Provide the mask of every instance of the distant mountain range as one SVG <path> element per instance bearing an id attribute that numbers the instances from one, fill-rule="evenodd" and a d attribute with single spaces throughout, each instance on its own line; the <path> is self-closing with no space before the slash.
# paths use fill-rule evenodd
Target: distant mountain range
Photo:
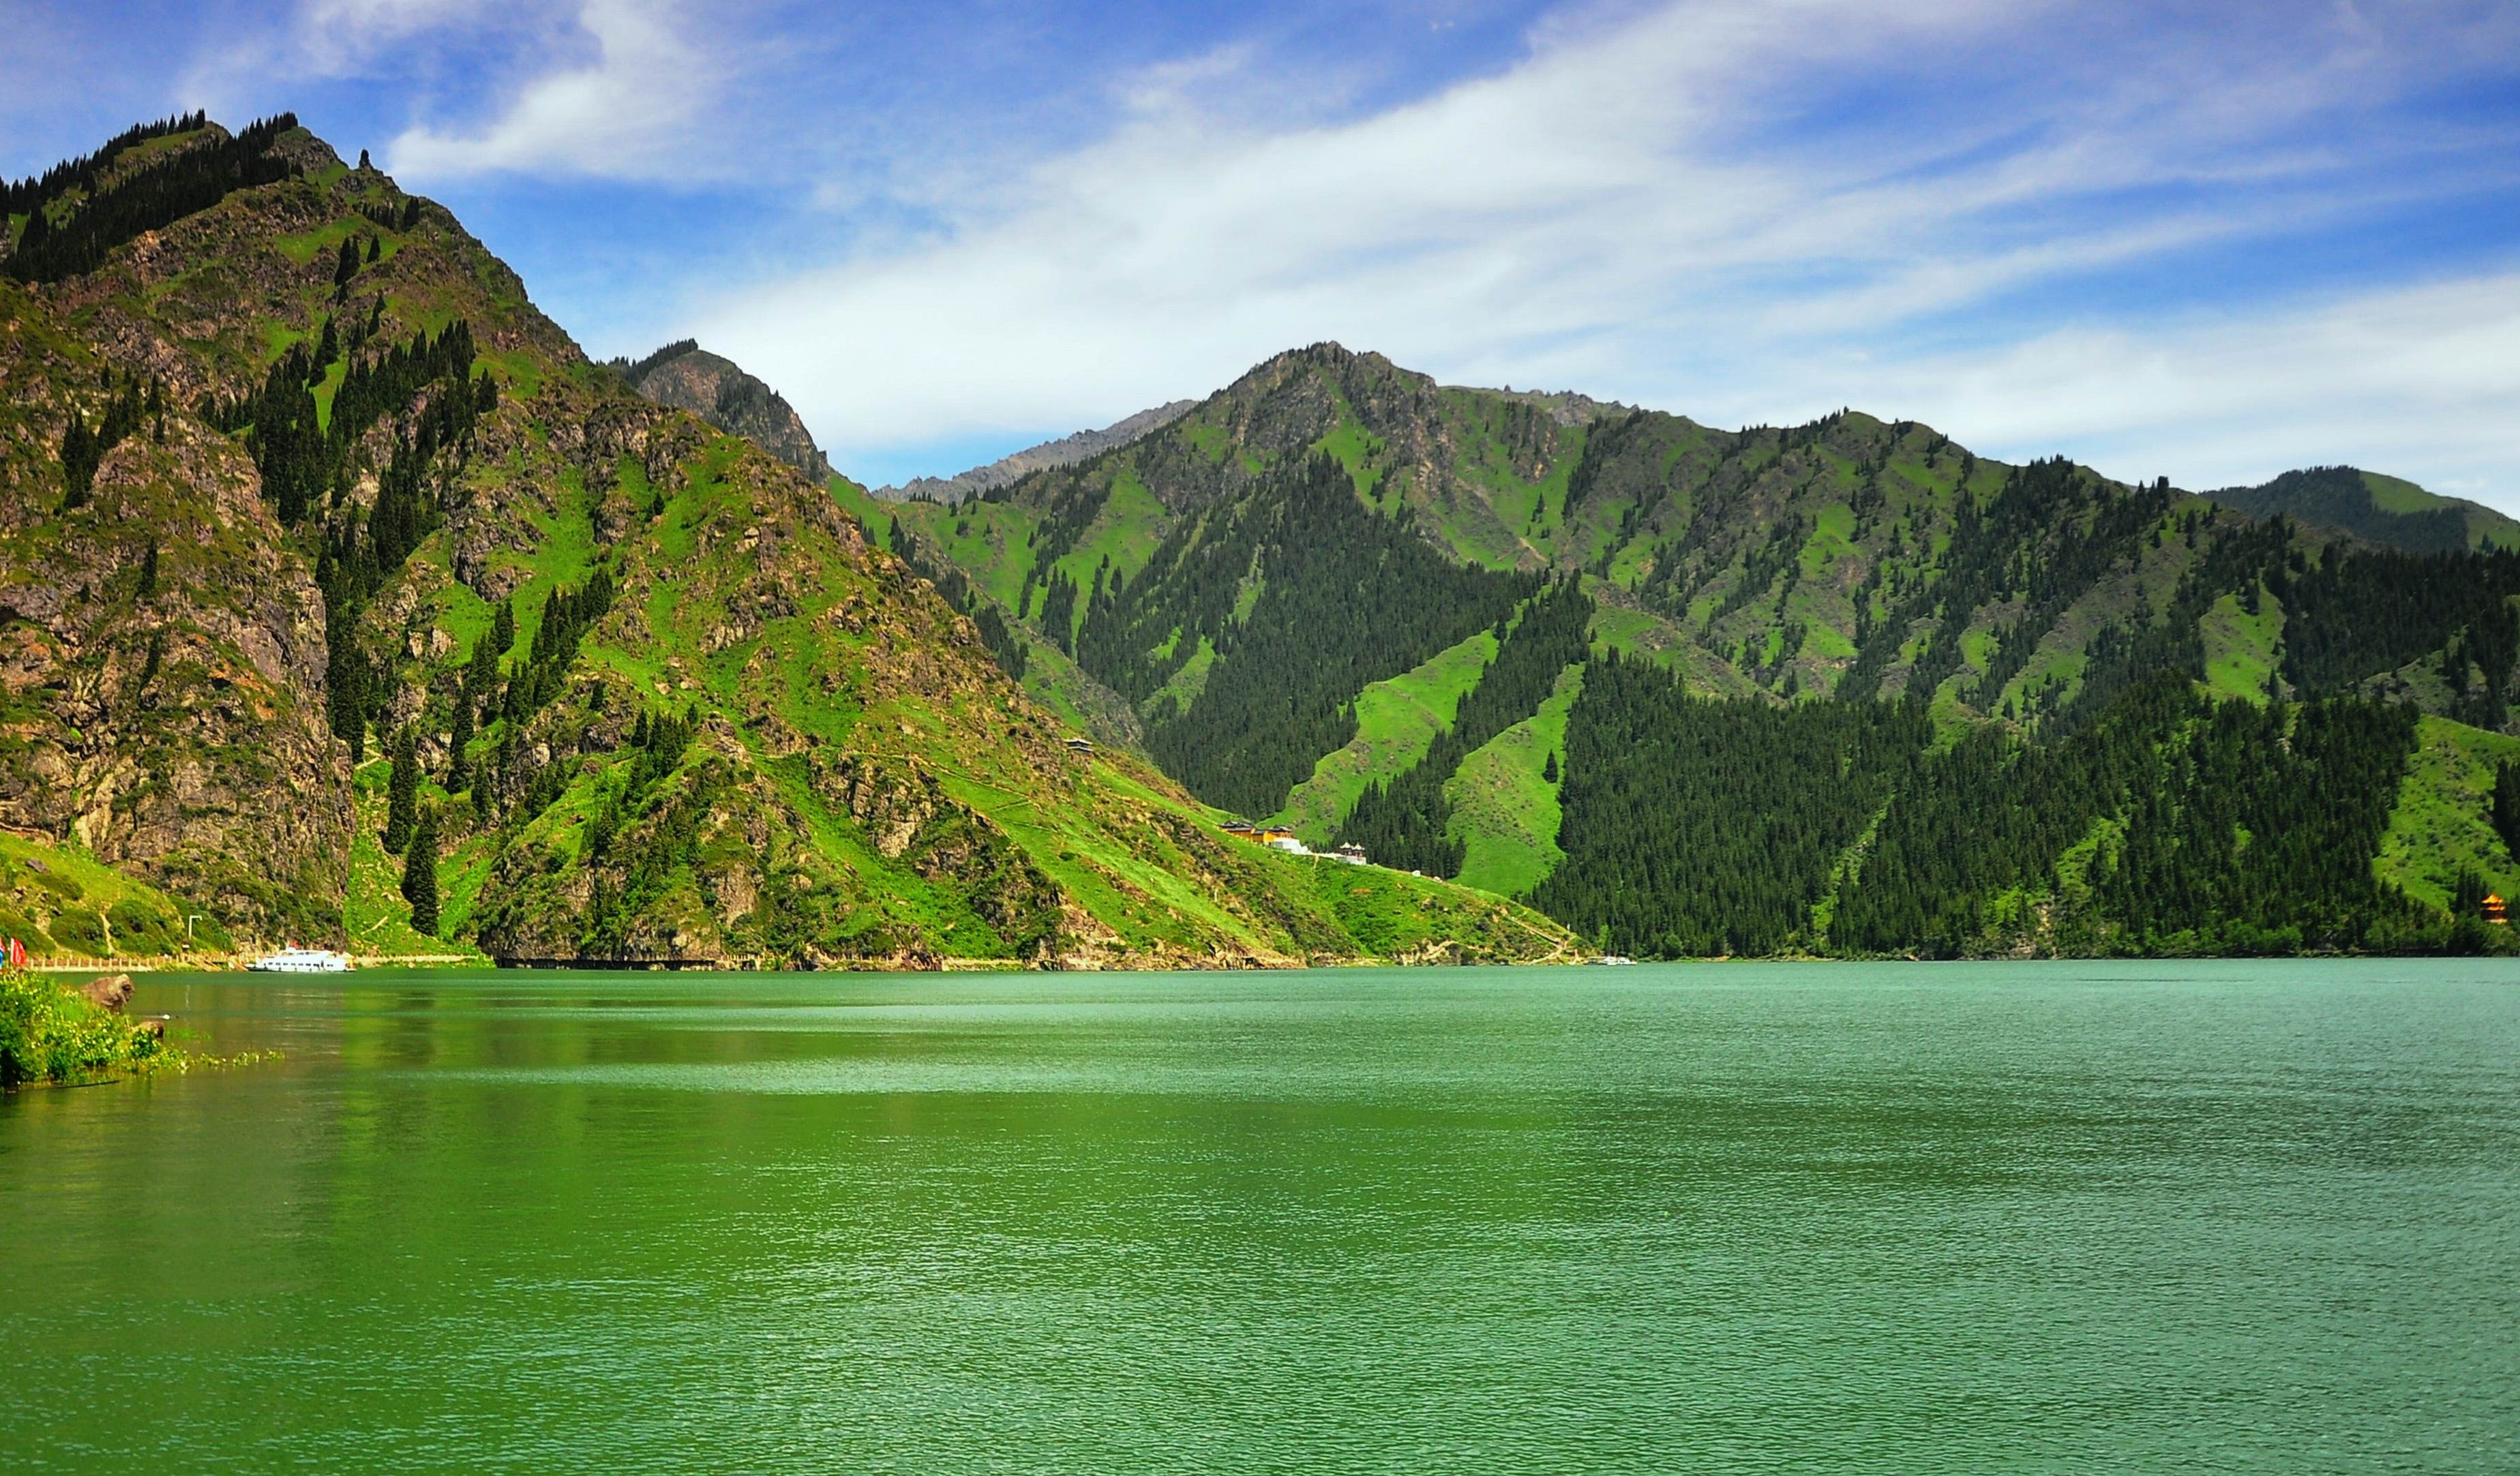
<path id="1" fill-rule="evenodd" d="M 885 501 L 922 500 L 951 504 L 1002 487 L 1030 472 L 1070 466 L 1136 439 L 1165 425 L 1194 406 L 1195 401 L 1180 400 L 1136 413 L 1101 429 L 1080 431 L 1018 451 L 991 463 L 945 478 L 918 477 L 903 485 L 874 488 L 871 495 Z"/>

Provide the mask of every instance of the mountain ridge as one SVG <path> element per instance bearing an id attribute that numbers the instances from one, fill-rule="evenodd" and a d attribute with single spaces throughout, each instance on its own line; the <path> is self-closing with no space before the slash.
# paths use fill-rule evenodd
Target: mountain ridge
<path id="1" fill-rule="evenodd" d="M 682 364 L 671 392 L 719 412 L 734 365 L 680 344 L 639 366 L 595 365 L 445 209 L 339 157 L 284 114 L 234 133 L 185 118 L 21 186 L 0 263 L 0 464 L 10 537 L 0 571 L 0 822 L 145 881 L 98 913 L 12 870 L 8 899 L 42 943 L 169 947 L 179 907 L 232 937 L 321 936 L 404 955 L 449 940 L 507 961 L 1086 966 L 1568 958 L 1574 942 L 1636 955 L 2390 951 L 2487 946 L 2476 898 L 2520 886 L 2520 559 L 2444 499 L 2352 469 L 2316 469 L 2219 500 L 2053 459 L 1983 459 L 1933 427 L 1845 411 L 1797 426 L 1730 429 L 1568 393 L 1460 387 L 1331 342 L 1286 351 L 1136 434 L 1067 451 L 956 502 L 883 500 L 773 456 L 784 421 L 736 435 L 630 386 Z M 1230 813 L 1370 847 L 1377 868 L 1283 857 L 1219 829 Z"/>
<path id="2" fill-rule="evenodd" d="M 174 952 L 185 908 L 235 941 L 331 941 L 392 957 L 468 948 L 507 961 L 903 967 L 1183 965 L 1525 959 L 1566 954 L 1562 928 L 1502 899 L 1402 872 L 1281 856 L 1220 832 L 1216 816 L 1131 753 L 1083 751 L 1005 676 L 977 628 L 797 469 L 682 410 L 643 399 L 534 307 L 521 283 L 442 208 L 338 156 L 285 116 L 210 149 L 211 124 L 170 133 L 121 181 L 36 194 L 7 229 L 22 244 L 32 220 L 96 251 L 95 264 L 28 284 L 0 280 L 0 477 L 6 483 L 0 822 L 145 879 L 110 931 L 86 926 L 75 909 L 21 917 L 36 950 Z"/>

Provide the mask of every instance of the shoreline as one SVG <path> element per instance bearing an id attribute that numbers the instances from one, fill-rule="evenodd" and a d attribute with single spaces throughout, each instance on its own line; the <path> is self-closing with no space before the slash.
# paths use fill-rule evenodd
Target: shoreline
<path id="1" fill-rule="evenodd" d="M 1090 967 L 1038 967 L 1013 960 L 948 958 L 921 967 L 877 962 L 816 968 L 762 967 L 744 961 L 653 960 L 500 962 L 475 955 L 413 955 L 357 958 L 343 973 L 400 969 L 471 968 L 476 971 L 524 974 L 553 972 L 739 974 L 1150 973 L 1282 973 L 1323 969 L 1437 970 L 1456 967 L 1586 968 L 1600 967 L 1593 959 L 1543 959 L 1480 962 L 1320 958 L 1280 962 L 1228 962 L 1190 963 L 1149 961 Z M 2292 954 L 2192 953 L 2037 955 L 2002 954 L 1942 958 L 1908 955 L 1842 956 L 1806 954 L 1706 956 L 1631 961 L 1641 966 L 1762 964 L 2178 962 L 2324 962 L 2358 960 L 2437 960 L 2520 958 L 2520 953 L 2491 950 L 2480 953 L 2392 953 L 2326 951 Z M 257 954 L 202 958 L 28 962 L 29 972 L 52 975 L 192 973 L 251 973 L 246 965 Z M 329 973 L 270 975 L 274 977 L 338 977 Z"/>

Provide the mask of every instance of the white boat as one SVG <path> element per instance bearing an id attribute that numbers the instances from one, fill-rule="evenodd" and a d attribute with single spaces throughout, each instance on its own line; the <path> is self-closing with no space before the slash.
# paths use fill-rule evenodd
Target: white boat
<path id="1" fill-rule="evenodd" d="M 1602 955 L 1588 961 L 1593 964 L 1600 966 L 1632 966 L 1637 962 L 1633 958 L 1615 955 Z"/>
<path id="2" fill-rule="evenodd" d="M 347 971 L 351 965 L 348 956 L 338 951 L 290 947 L 247 964 L 248 971 L 297 973 L 331 973 Z"/>

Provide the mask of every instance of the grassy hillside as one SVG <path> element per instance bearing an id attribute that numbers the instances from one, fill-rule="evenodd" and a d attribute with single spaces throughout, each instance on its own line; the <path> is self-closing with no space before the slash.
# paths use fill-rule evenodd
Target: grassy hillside
<path id="1" fill-rule="evenodd" d="M 1510 896 L 1527 895 L 1545 879 L 1564 856 L 1556 843 L 1562 816 L 1557 794 L 1560 780 L 1548 774 L 1552 757 L 1562 767 L 1566 717 L 1581 692 L 1583 667 L 1569 667 L 1536 712 L 1471 752 L 1445 785 L 1452 812 L 1451 834 L 1462 844 L 1465 858 L 1459 877 L 1465 884 Z"/>
<path id="2" fill-rule="evenodd" d="M 21 834 L 0 832 L 0 938 L 18 938 L 36 962 L 172 961 L 190 955 L 218 955 L 230 952 L 235 942 L 217 920 L 164 892 L 109 866 L 73 844 L 55 844 Z"/>

